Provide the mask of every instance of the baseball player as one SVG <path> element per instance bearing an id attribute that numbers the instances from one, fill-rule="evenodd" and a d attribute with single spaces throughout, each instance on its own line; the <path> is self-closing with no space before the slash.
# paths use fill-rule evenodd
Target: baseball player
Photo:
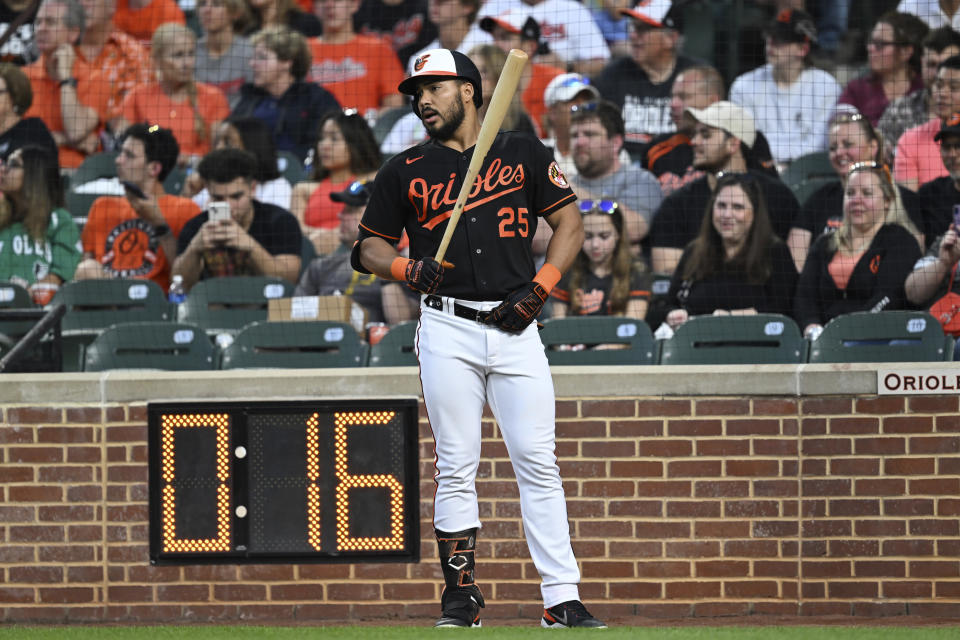
<path id="1" fill-rule="evenodd" d="M 405 282 L 422 294 L 416 342 L 424 400 L 435 440 L 436 484 L 434 522 L 445 583 L 437 627 L 479 627 L 484 598 L 474 580 L 474 554 L 480 521 L 475 483 L 481 448 L 481 414 L 487 402 L 503 433 L 519 485 L 523 525 L 532 559 L 542 579 L 543 627 L 606 627 L 579 602 L 579 571 L 570 543 L 564 495 L 555 455 L 554 392 L 546 357 L 534 322 L 550 292 L 580 250 L 584 231 L 573 193 L 549 152 L 532 134 L 499 132 L 480 170 L 442 264 L 433 259 L 455 203 L 481 127 L 476 110 L 482 103 L 480 74 L 471 60 L 459 52 L 435 48 L 416 57 L 413 74 L 399 85 L 400 92 L 413 96 L 412 105 L 431 138 L 395 156 L 379 171 L 352 253 L 352 265 L 359 271 Z M 554 229 L 543 268 L 536 272 L 531 242 L 541 217 Z M 410 241 L 410 259 L 402 257 L 394 247 L 405 229 Z"/>

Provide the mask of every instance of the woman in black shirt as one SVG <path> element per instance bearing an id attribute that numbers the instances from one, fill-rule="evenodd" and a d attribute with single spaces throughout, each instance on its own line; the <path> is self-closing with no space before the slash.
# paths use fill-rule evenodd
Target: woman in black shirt
<path id="1" fill-rule="evenodd" d="M 666 324 L 675 329 L 691 316 L 708 314 L 721 315 L 743 315 L 757 313 L 790 313 L 797 274 L 789 249 L 773 232 L 763 194 L 755 178 L 749 174 L 728 174 L 721 177 L 709 201 L 698 236 L 686 247 L 672 279 L 668 297 L 674 307 L 666 316 Z"/>
<path id="2" fill-rule="evenodd" d="M 815 338 L 824 324 L 834 317 L 848 312 L 902 309 L 906 304 L 904 283 L 921 254 L 916 230 L 907 215 L 886 167 L 871 162 L 855 164 L 849 171 L 845 188 L 842 222 L 835 232 L 820 236 L 811 248 L 798 283 L 794 315 L 805 336 Z"/>

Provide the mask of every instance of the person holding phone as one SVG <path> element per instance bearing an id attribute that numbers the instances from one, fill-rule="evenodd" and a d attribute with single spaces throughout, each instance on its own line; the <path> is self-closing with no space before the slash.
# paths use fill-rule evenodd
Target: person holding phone
<path id="1" fill-rule="evenodd" d="M 282 208 L 255 200 L 257 160 L 250 152 L 227 147 L 207 154 L 197 168 L 207 186 L 211 201 L 207 210 L 188 221 L 178 239 L 176 260 L 173 266 L 173 273 L 182 276 L 184 285 L 188 290 L 199 280 L 213 277 L 251 275 L 281 277 L 295 284 L 299 275 L 302 238 L 299 224 L 292 214 Z"/>
<path id="2" fill-rule="evenodd" d="M 185 224 L 199 212 L 199 207 L 189 199 L 167 194 L 163 187 L 163 181 L 176 164 L 180 149 L 172 131 L 155 125 L 135 124 L 126 129 L 116 162 L 117 175 L 125 191 L 125 197 L 105 196 L 97 199 L 91 207 L 82 235 L 84 259 L 77 268 L 74 279 L 125 278 L 141 278 L 153 280 L 166 291 L 169 284 L 171 263 L 176 254 L 176 238 Z"/>

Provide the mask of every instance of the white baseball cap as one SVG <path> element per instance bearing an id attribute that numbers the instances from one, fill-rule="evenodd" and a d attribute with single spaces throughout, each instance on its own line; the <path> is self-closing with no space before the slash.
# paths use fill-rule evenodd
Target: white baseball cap
<path id="1" fill-rule="evenodd" d="M 565 102 L 572 99 L 581 92 L 586 91 L 590 93 L 594 99 L 600 99 L 600 94 L 597 88 L 591 84 L 589 79 L 577 73 L 566 73 L 557 76 L 548 84 L 544 92 L 544 100 L 545 106 L 549 108 L 560 102 Z"/>
<path id="2" fill-rule="evenodd" d="M 721 129 L 752 148 L 756 138 L 756 130 L 753 116 L 749 111 L 729 101 L 717 101 L 704 109 L 686 108 L 685 112 L 699 122 L 708 126 Z"/>
<path id="3" fill-rule="evenodd" d="M 671 13 L 672 5 L 672 0 L 642 0 L 630 9 L 625 8 L 619 9 L 619 13 L 644 23 L 654 28 L 660 29 L 665 28 L 676 29 L 677 27 L 675 15 Z"/>

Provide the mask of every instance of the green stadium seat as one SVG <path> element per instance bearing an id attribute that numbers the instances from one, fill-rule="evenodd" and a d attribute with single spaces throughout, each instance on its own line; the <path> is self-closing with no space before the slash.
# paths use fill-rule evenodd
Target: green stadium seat
<path id="1" fill-rule="evenodd" d="M 802 363 L 806 358 L 806 344 L 797 325 L 790 317 L 778 314 L 759 314 L 742 316 L 695 316 L 678 327 L 674 336 L 664 341 L 661 347 L 660 364 L 669 365 L 721 364 L 779 364 Z"/>
<path id="2" fill-rule="evenodd" d="M 280 173 L 291 185 L 294 185 L 308 178 L 307 173 L 299 157 L 291 152 L 287 151 L 279 151 L 277 154 L 277 166 Z"/>
<path id="3" fill-rule="evenodd" d="M 67 310 L 61 325 L 64 357 L 63 371 L 78 371 L 82 369 L 84 349 L 107 327 L 124 322 L 173 322 L 174 311 L 161 288 L 154 281 L 141 279 L 99 279 L 67 282 L 58 290 L 51 303 L 63 303 Z"/>
<path id="4" fill-rule="evenodd" d="M 20 285 L 9 282 L 0 282 L 0 309 L 29 309 L 36 308 L 29 291 Z M 0 357 L 4 356 L 12 348 L 14 344 L 32 328 L 36 321 L 30 320 L 0 320 Z"/>
<path id="5" fill-rule="evenodd" d="M 581 316 L 546 320 L 540 334 L 550 366 L 571 365 L 592 365 L 613 364 L 628 365 L 655 364 L 657 360 L 657 346 L 649 326 L 642 320 L 613 316 Z"/>
<path id="6" fill-rule="evenodd" d="M 390 328 L 380 341 L 370 347 L 370 357 L 368 365 L 372 367 L 383 366 L 419 366 L 415 348 L 415 340 L 418 321 L 408 321 L 396 325 Z"/>
<path id="7" fill-rule="evenodd" d="M 291 322 L 256 322 L 247 326 L 235 336 L 234 341 L 221 352 L 220 369 L 257 368 L 303 368 L 354 367 L 365 366 L 369 347 L 360 339 L 352 326 L 346 323 L 322 321 L 295 321 Z"/>
<path id="8" fill-rule="evenodd" d="M 886 311 L 877 313 L 859 312 L 841 315 L 828 322 L 820 336 L 811 343 L 809 357 L 810 363 L 891 362 L 931 362 L 952 360 L 954 339 L 950 336 L 945 336 L 938 321 L 925 311 Z"/>
<path id="9" fill-rule="evenodd" d="M 201 329 L 195 325 L 169 322 L 132 322 L 114 325 L 104 330 L 85 350 L 84 371 L 102 371 L 114 369 L 153 369 L 177 371 L 182 370 L 211 370 L 215 368 L 215 347 Z"/>
<path id="10" fill-rule="evenodd" d="M 291 297 L 294 288 L 293 284 L 280 278 L 257 276 L 234 276 L 211 278 L 197 282 L 189 292 L 185 301 L 180 305 L 179 320 L 198 325 L 211 335 L 223 333 L 236 334 L 245 326 L 251 323 L 266 320 L 269 299 Z"/>

